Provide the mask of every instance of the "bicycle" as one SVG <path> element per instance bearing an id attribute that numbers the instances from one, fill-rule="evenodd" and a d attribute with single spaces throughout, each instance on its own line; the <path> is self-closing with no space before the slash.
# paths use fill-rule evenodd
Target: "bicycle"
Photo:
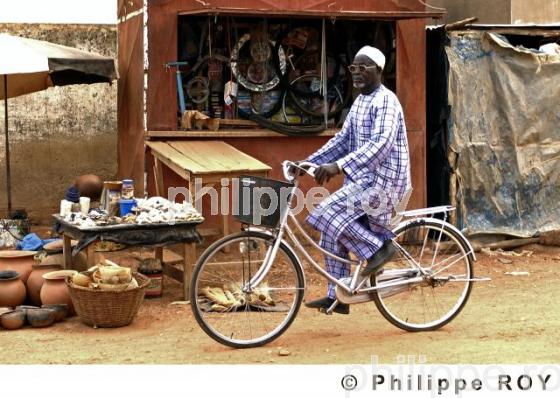
<path id="1" fill-rule="evenodd" d="M 286 182 L 241 176 L 240 203 L 243 190 L 259 186 L 271 188 L 281 196 L 282 190 L 287 191 L 276 212 L 263 217 L 259 227 L 252 224 L 247 215 L 237 218 L 246 223 L 240 232 L 226 236 L 209 246 L 200 257 L 193 272 L 190 301 L 194 316 L 200 326 L 211 338 L 224 345 L 236 348 L 247 348 L 261 346 L 273 341 L 286 331 L 295 319 L 303 299 L 305 284 L 303 266 L 294 246 L 322 276 L 336 285 L 336 300 L 326 313 L 330 315 L 338 303 L 355 304 L 373 301 L 384 318 L 397 327 L 411 332 L 436 330 L 453 320 L 464 307 L 470 295 L 473 282 L 490 279 L 473 277 L 473 263 L 477 260 L 469 240 L 446 219 L 453 207 L 445 206 L 398 212 L 391 223 L 395 237 L 393 241 L 398 253 L 379 271 L 366 277 L 359 275 L 366 262 L 340 258 L 322 249 L 306 232 L 297 220 L 292 208 L 294 193 L 298 185 L 300 172 L 290 174 L 290 170 L 297 167 L 311 175 L 317 166 L 310 163 L 303 163 L 299 166 L 286 160 L 282 165 Z M 317 263 L 303 246 L 295 231 L 320 252 L 354 267 L 351 276 L 338 280 L 331 276 Z M 443 214 L 443 219 L 435 218 L 434 214 Z M 254 201 L 249 203 L 250 211 L 254 206 Z M 286 234 L 294 247 L 285 238 Z"/>

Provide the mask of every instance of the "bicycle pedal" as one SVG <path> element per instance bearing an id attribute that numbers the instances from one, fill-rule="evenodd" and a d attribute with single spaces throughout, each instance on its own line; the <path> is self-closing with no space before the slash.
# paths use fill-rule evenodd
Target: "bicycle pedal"
<path id="1" fill-rule="evenodd" d="M 324 308 L 319 308 L 318 310 L 319 312 L 324 314 L 327 315 L 332 315 L 333 313 L 331 310 L 329 313 L 328 309 Z"/>

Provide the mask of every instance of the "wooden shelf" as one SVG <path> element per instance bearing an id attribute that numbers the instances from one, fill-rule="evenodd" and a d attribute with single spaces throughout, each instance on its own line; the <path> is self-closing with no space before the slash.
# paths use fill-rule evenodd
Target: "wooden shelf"
<path id="1" fill-rule="evenodd" d="M 249 137 L 274 137 L 301 138 L 296 136 L 290 136 L 282 134 L 266 129 L 226 129 L 215 131 L 201 130 L 179 131 L 145 131 L 145 139 L 172 138 L 219 138 L 236 137 L 240 138 Z M 312 135 L 302 135 L 302 137 L 320 136 L 333 137 L 338 131 L 338 129 L 328 129 L 320 133 Z"/>

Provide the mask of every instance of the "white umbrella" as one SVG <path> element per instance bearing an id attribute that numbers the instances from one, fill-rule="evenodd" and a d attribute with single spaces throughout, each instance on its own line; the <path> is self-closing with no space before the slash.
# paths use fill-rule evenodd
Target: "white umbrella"
<path id="1" fill-rule="evenodd" d="M 0 33 L 0 76 L 0 99 L 4 99 L 5 107 L 5 127 L 6 181 L 8 204 L 8 218 L 11 212 L 11 181 L 7 99 L 18 96 L 43 90 L 56 85 L 59 86 L 73 84 L 110 83 L 118 77 L 114 59 L 90 53 L 73 48 L 42 41 L 18 37 Z"/>

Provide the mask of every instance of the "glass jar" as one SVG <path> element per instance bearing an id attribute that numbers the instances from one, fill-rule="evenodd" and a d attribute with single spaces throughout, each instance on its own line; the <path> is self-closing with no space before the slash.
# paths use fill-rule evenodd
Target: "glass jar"
<path id="1" fill-rule="evenodd" d="M 129 179 L 123 179 L 122 182 L 122 198 L 125 199 L 130 199 L 134 198 L 134 187 L 133 180 Z"/>

